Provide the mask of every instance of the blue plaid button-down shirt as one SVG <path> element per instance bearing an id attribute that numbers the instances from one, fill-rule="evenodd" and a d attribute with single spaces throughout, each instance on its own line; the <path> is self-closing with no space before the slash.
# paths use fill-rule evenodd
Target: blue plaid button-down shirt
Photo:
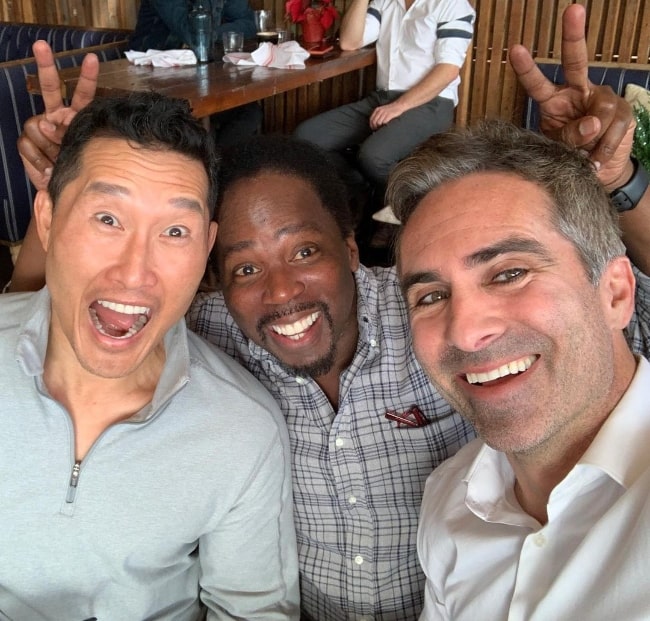
<path id="1" fill-rule="evenodd" d="M 475 435 L 470 425 L 458 416 L 434 389 L 414 357 L 410 342 L 407 313 L 394 268 L 361 268 L 356 272 L 359 333 L 357 350 L 349 368 L 340 377 L 340 404 L 337 412 L 313 379 L 289 374 L 272 355 L 246 339 L 227 312 L 221 294 L 200 294 L 188 315 L 189 327 L 242 362 L 267 388 L 279 403 L 287 421 L 292 449 L 295 514 L 298 541 L 303 618 L 318 621 L 359 620 L 364 619 L 405 621 L 418 619 L 423 600 L 424 577 L 416 555 L 416 535 L 419 509 L 425 481 L 432 470 Z M 384 416 L 388 410 L 401 414 L 416 404 L 428 423 L 423 426 L 400 425 Z"/>

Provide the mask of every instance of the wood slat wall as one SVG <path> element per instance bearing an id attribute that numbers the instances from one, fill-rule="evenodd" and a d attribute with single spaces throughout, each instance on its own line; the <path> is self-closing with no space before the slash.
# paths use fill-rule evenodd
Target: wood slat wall
<path id="1" fill-rule="evenodd" d="M 54 24 L 109 28 L 134 28 L 139 0 L 3 0 L 0 6 L 0 21 Z"/>
<path id="2" fill-rule="evenodd" d="M 504 118 L 519 123 L 522 117 L 524 94 L 507 62 L 507 49 L 512 43 L 522 42 L 538 57 L 559 58 L 561 45 L 561 14 L 571 0 L 473 0 L 477 15 L 472 53 L 463 67 L 459 106 L 456 117 L 459 124 L 466 124 L 482 118 Z M 588 39 L 589 59 L 596 61 L 637 62 L 648 63 L 650 59 L 650 0 L 579 0 L 588 9 Z M 1 5 L 0 19 L 7 21 L 72 24 L 102 27 L 134 27 L 139 0 L 4 0 Z M 323 110 L 356 98 L 359 94 L 358 76 L 354 75 L 328 81 L 265 101 L 265 127 L 271 131 L 289 131 L 302 119 Z M 284 14 L 284 0 L 250 0 L 253 8 L 272 9 L 280 22 Z M 363 76 L 364 90 L 372 88 L 375 72 L 366 70 Z M 336 5 L 342 12 L 351 0 L 336 0 Z"/>
<path id="3" fill-rule="evenodd" d="M 463 68 L 457 123 L 466 124 L 484 118 L 504 118 L 518 123 L 522 120 L 524 94 L 507 62 L 507 48 L 514 43 L 522 43 L 532 51 L 534 56 L 542 58 L 559 58 L 561 51 L 561 17 L 564 9 L 573 2 L 566 0 L 475 0 L 473 3 L 477 11 L 473 55 Z M 581 0 L 588 13 L 588 32 L 587 39 L 589 59 L 595 61 L 609 61 L 625 63 L 648 63 L 650 51 L 650 0 Z"/>

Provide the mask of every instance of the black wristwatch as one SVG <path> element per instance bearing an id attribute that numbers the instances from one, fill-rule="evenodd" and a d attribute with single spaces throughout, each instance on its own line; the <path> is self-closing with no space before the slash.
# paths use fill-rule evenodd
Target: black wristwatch
<path id="1" fill-rule="evenodd" d="M 650 182 L 648 174 L 643 165 L 635 158 L 631 157 L 632 162 L 634 166 L 634 171 L 632 176 L 626 184 L 616 189 L 610 193 L 611 200 L 618 212 L 625 212 L 635 208 L 647 189 Z"/>

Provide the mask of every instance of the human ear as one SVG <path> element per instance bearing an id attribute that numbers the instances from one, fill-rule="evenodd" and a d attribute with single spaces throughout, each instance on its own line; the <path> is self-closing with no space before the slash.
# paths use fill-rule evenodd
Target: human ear
<path id="1" fill-rule="evenodd" d="M 49 193 L 45 190 L 39 190 L 36 195 L 34 205 L 34 213 L 33 217 L 35 221 L 39 239 L 44 250 L 47 251 L 49 244 L 50 233 L 52 224 L 53 208 L 53 204 Z"/>
<path id="2" fill-rule="evenodd" d="M 604 309 L 612 329 L 624 329 L 628 324 L 634 310 L 635 292 L 636 283 L 629 258 L 620 255 L 609 262 L 601 277 L 599 286 Z"/>
<path id="3" fill-rule="evenodd" d="M 208 238 L 209 250 L 210 252 L 212 250 L 216 239 L 218 228 L 218 224 L 212 220 L 209 224 L 208 234 Z"/>
<path id="4" fill-rule="evenodd" d="M 359 268 L 360 263 L 360 259 L 358 246 L 355 240 L 354 235 L 351 235 L 345 238 L 345 242 L 348 253 L 349 262 L 351 271 L 354 272 Z"/>

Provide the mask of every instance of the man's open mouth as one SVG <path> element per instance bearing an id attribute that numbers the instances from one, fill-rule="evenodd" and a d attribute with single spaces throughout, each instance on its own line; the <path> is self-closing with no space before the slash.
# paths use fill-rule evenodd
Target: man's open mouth
<path id="1" fill-rule="evenodd" d="M 499 366 L 499 367 L 486 372 L 476 373 L 466 373 L 466 381 L 471 384 L 484 384 L 488 382 L 496 380 L 509 375 L 517 375 L 528 370 L 538 357 L 533 355 L 524 357 Z"/>
<path id="2" fill-rule="evenodd" d="M 140 331 L 148 322 L 151 309 L 148 307 L 118 303 L 105 300 L 98 300 L 90 306 L 90 313 L 96 328 L 103 335 L 118 339 L 127 339 L 132 337 Z"/>
<path id="3" fill-rule="evenodd" d="M 321 311 L 315 311 L 304 318 L 289 324 L 275 324 L 270 326 L 270 329 L 277 334 L 284 336 L 292 340 L 299 340 L 302 336 L 315 322 L 321 314 Z"/>

